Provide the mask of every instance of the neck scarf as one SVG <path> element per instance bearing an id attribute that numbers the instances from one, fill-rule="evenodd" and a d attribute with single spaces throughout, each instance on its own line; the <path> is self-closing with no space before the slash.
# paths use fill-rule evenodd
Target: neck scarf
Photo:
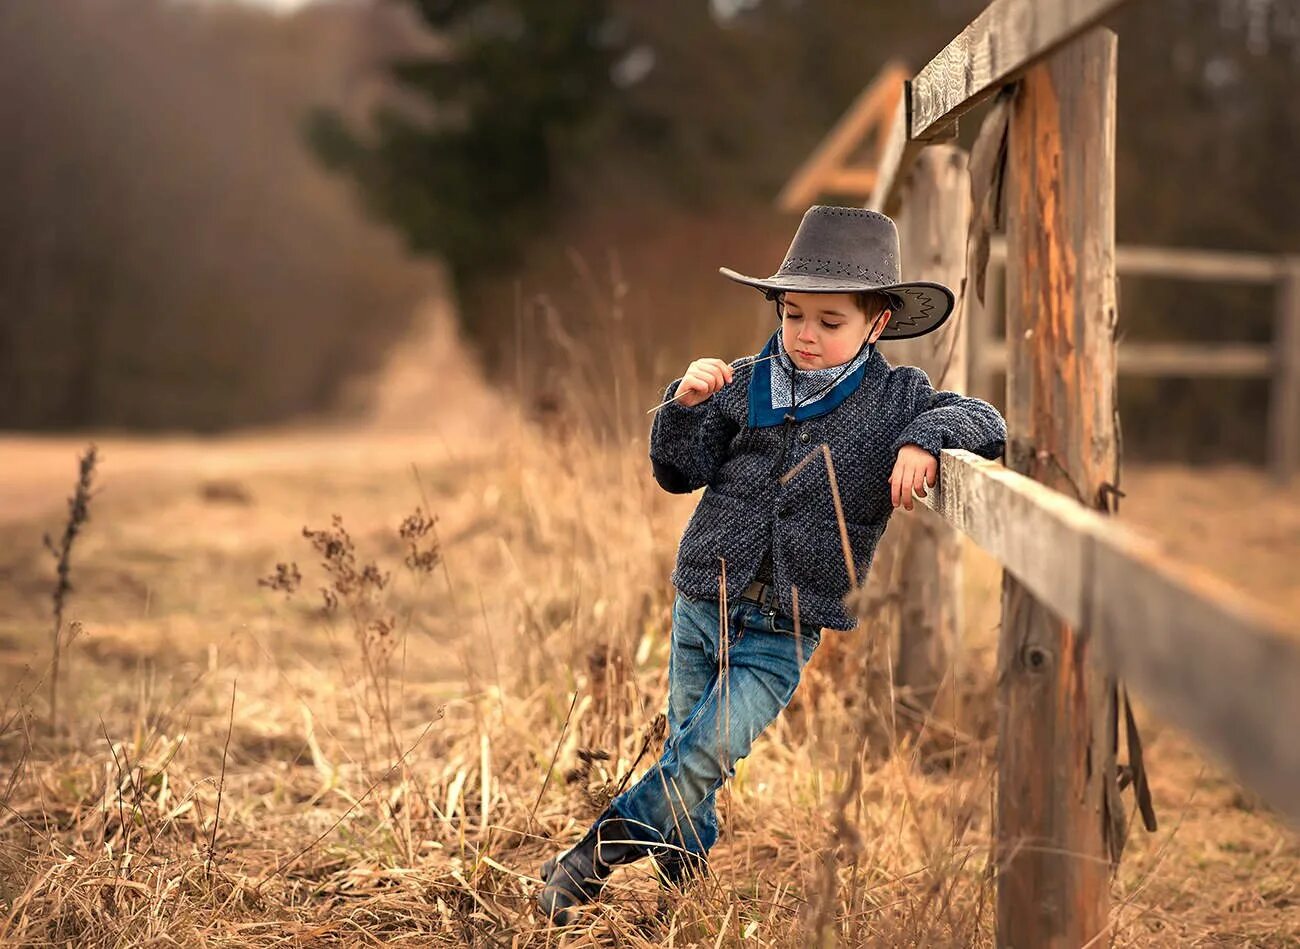
<path id="1" fill-rule="evenodd" d="M 759 357 L 775 356 L 754 369 L 748 389 L 748 422 L 750 427 L 762 427 L 780 424 L 786 420 L 800 421 L 826 414 L 843 402 L 859 385 L 865 376 L 866 365 L 875 351 L 873 344 L 864 344 L 852 360 L 842 365 L 812 370 L 799 370 L 784 349 L 779 328 L 768 341 Z"/>

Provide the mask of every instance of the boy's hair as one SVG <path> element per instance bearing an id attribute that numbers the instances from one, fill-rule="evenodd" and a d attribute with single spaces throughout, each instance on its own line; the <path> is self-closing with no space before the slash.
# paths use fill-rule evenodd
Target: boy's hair
<path id="1" fill-rule="evenodd" d="M 887 308 L 897 310 L 899 306 L 891 294 L 880 291 L 855 291 L 850 295 L 856 305 L 865 315 L 869 325 Z M 769 291 L 766 295 L 768 299 L 776 301 L 778 316 L 783 312 L 785 292 Z"/>
<path id="2" fill-rule="evenodd" d="M 856 291 L 852 295 L 855 304 L 866 316 L 869 324 L 878 317 L 885 308 L 894 309 L 893 299 L 888 295 L 879 291 Z"/>

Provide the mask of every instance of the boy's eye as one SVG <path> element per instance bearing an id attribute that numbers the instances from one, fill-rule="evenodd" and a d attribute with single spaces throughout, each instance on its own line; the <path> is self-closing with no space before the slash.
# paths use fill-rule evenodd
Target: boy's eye
<path id="1" fill-rule="evenodd" d="M 843 324 L 837 323 L 831 323 L 824 320 L 823 319 L 822 323 L 825 328 L 830 329 L 836 329 Z"/>
<path id="2" fill-rule="evenodd" d="M 785 314 L 788 319 L 798 319 L 802 318 L 802 314 L 798 313 L 793 313 L 787 310 Z"/>

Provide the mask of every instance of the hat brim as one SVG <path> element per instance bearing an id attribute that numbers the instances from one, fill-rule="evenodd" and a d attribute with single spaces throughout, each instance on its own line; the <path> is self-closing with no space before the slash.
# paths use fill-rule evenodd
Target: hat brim
<path id="1" fill-rule="evenodd" d="M 890 292 L 903 304 L 892 312 L 889 321 L 879 340 L 914 338 L 937 330 L 944 324 L 955 308 L 955 294 L 946 285 L 928 281 L 913 281 L 881 285 L 849 281 L 833 276 L 794 274 L 761 278 L 745 275 L 726 267 L 720 267 L 718 272 L 734 281 L 767 292 L 849 293 L 867 291 Z"/>

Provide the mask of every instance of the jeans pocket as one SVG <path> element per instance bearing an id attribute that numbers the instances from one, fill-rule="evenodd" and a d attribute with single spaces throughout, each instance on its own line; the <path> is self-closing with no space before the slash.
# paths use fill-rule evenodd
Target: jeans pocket
<path id="1" fill-rule="evenodd" d="M 773 631 L 793 636 L 796 632 L 796 625 L 794 619 L 790 615 L 778 612 L 771 617 L 771 627 Z M 806 638 L 819 638 L 821 628 L 815 627 L 810 627 L 805 624 L 800 624 L 798 631 L 800 636 Z"/>
<path id="2" fill-rule="evenodd" d="M 805 645 L 804 654 L 810 653 L 821 642 L 821 628 L 800 624 L 797 634 L 793 619 L 787 615 L 779 614 L 773 618 L 773 628 L 777 632 L 799 640 Z"/>

